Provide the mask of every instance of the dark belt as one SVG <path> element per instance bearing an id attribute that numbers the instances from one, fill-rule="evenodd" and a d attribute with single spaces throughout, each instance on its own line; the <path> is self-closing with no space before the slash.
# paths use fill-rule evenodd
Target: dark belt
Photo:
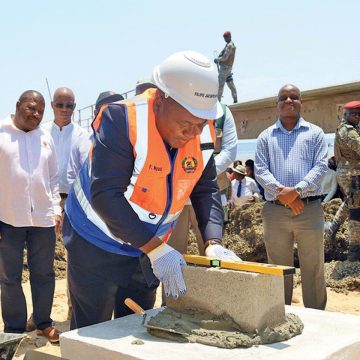
<path id="1" fill-rule="evenodd" d="M 309 204 L 311 202 L 318 200 L 322 198 L 322 196 L 309 196 L 311 197 L 301 198 L 301 199 L 305 204 Z M 285 207 L 289 207 L 288 206 L 283 204 L 281 201 L 277 200 L 273 200 L 271 201 L 267 201 L 273 204 L 280 205 Z"/>

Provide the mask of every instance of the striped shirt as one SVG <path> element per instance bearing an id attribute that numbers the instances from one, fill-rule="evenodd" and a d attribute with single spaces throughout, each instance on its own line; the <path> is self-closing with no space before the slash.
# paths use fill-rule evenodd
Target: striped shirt
<path id="1" fill-rule="evenodd" d="M 327 170 L 327 145 L 323 130 L 317 126 L 300 118 L 295 127 L 290 131 L 286 130 L 279 119 L 276 123 L 263 131 L 259 136 L 257 141 L 255 159 L 255 175 L 256 179 L 265 190 L 265 199 L 269 201 L 275 200 L 279 192 L 276 188 L 281 185 L 288 187 L 293 187 L 301 189 L 301 198 L 305 197 L 321 195 L 321 187 L 320 182 Z"/>

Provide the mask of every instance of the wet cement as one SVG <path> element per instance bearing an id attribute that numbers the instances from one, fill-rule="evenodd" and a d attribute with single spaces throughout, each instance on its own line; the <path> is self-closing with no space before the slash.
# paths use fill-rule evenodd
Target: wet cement
<path id="1" fill-rule="evenodd" d="M 268 344 L 287 340 L 302 333 L 304 326 L 302 322 L 298 316 L 294 314 L 286 314 L 286 322 L 273 328 L 266 328 L 261 331 L 252 334 L 241 331 L 238 325 L 229 318 L 220 318 L 206 312 L 199 310 L 192 310 L 185 313 L 181 313 L 167 307 L 163 311 L 151 318 L 148 324 L 152 326 L 157 326 L 163 328 L 173 329 L 188 335 L 178 335 L 160 330 L 148 329 L 149 333 L 158 337 L 180 342 L 188 342 L 230 349 L 241 347 L 250 347 L 254 345 Z"/>

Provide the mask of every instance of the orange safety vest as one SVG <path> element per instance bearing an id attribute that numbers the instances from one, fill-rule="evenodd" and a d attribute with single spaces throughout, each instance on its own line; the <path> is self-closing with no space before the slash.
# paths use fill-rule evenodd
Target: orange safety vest
<path id="1" fill-rule="evenodd" d="M 132 145 L 135 159 L 133 173 L 124 195 L 127 200 L 142 222 L 157 236 L 166 242 L 172 230 L 174 224 L 181 212 L 186 201 L 190 196 L 204 169 L 212 155 L 214 149 L 215 135 L 215 129 L 213 121 L 208 121 L 201 134 L 192 139 L 183 147 L 178 149 L 172 159 L 169 152 L 157 129 L 153 107 L 156 89 L 150 89 L 128 101 L 124 100 L 117 103 L 126 106 L 129 139 Z M 74 191 L 80 205 L 86 217 L 94 225 L 105 233 L 107 237 L 111 237 L 119 243 L 123 243 L 121 239 L 114 238 L 101 219 L 91 207 L 81 188 L 90 184 L 90 176 L 91 170 L 89 166 L 86 172 L 87 178 L 82 172 L 74 185 Z M 104 105 L 93 123 L 94 132 L 98 129 L 102 120 L 102 113 L 106 106 Z M 91 150 L 88 165 L 91 164 Z"/>

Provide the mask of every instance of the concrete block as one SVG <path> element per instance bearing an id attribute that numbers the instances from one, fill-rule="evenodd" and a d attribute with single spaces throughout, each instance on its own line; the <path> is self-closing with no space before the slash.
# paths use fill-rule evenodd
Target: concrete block
<path id="1" fill-rule="evenodd" d="M 95 325 L 63 333 L 60 337 L 60 346 L 62 357 L 71 360 L 87 360 L 91 359 L 112 360 L 136 359 L 149 360 L 192 360 L 196 359 L 217 360 L 221 359 L 232 360 L 267 360 L 271 359 L 282 360 L 290 360 L 358 359 L 360 316 L 295 307 L 286 306 L 286 311 L 298 315 L 304 323 L 304 330 L 302 334 L 287 341 L 248 348 L 224 349 L 193 343 L 179 343 L 154 337 L 148 333 L 146 328 L 141 325 L 141 318 L 137 315 L 132 315 Z M 162 308 L 147 311 L 150 317 L 163 309 Z M 343 349 L 348 357 L 336 357 Z M 141 340 L 144 345 L 133 345 L 134 340 Z"/>
<path id="2" fill-rule="evenodd" d="M 187 293 L 176 300 L 169 298 L 167 300 L 167 306 L 178 311 L 195 308 L 206 310 L 213 314 L 220 316 L 224 314 L 230 316 L 245 332 L 252 332 L 284 323 L 285 319 L 284 288 L 283 278 L 279 276 L 213 268 L 186 266 L 184 269 L 184 276 L 187 289 Z"/>

